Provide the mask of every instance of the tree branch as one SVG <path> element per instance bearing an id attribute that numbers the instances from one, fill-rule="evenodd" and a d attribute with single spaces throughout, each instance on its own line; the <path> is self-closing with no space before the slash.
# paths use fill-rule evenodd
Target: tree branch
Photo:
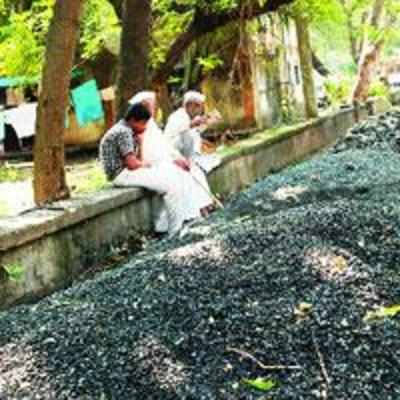
<path id="1" fill-rule="evenodd" d="M 258 2 L 254 2 L 248 13 L 241 13 L 244 2 L 243 0 L 239 6 L 232 10 L 227 12 L 218 12 L 208 13 L 203 10 L 197 9 L 194 14 L 193 18 L 186 31 L 181 34 L 171 46 L 165 61 L 153 74 L 152 81 L 156 87 L 166 81 L 172 72 L 175 66 L 181 58 L 184 52 L 194 41 L 205 34 L 210 33 L 221 27 L 242 17 L 247 20 L 269 12 L 275 11 L 281 6 L 292 3 L 294 0 L 269 0 L 262 5 Z"/>
<path id="2" fill-rule="evenodd" d="M 330 75 L 330 71 L 329 70 L 314 52 L 312 52 L 312 60 L 313 68 L 322 76 L 326 77 Z"/>

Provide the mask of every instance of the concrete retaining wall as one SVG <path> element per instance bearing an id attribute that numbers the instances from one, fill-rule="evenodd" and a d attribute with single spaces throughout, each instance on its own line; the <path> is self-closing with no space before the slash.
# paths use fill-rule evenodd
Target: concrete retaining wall
<path id="1" fill-rule="evenodd" d="M 151 195 L 139 189 L 108 189 L 90 197 L 83 197 L 57 203 L 49 210 L 37 210 L 23 216 L 0 219 L 0 308 L 5 308 L 17 303 L 33 300 L 66 286 L 90 265 L 101 259 L 111 246 L 120 244 L 128 238 L 150 230 L 151 226 Z M 269 173 L 304 159 L 330 145 L 346 132 L 356 122 L 368 117 L 368 107 L 357 110 L 350 109 L 307 123 L 293 127 L 263 132 L 226 150 L 221 155 L 224 163 L 210 175 L 210 182 L 213 190 L 224 196 L 236 193 Z"/>
<path id="2" fill-rule="evenodd" d="M 400 105 L 400 90 L 396 90 L 391 93 L 391 99 L 392 104 L 397 106 Z"/>

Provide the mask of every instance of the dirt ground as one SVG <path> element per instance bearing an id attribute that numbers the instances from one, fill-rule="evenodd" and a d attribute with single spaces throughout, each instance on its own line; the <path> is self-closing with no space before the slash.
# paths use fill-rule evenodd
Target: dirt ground
<path id="1" fill-rule="evenodd" d="M 33 166 L 33 162 L 18 162 L 14 161 L 5 163 L 0 166 L 0 217 L 15 216 L 29 209 L 34 207 L 32 182 Z M 85 155 L 68 161 L 66 166 L 67 176 L 67 181 L 73 196 L 76 196 L 95 192 L 107 186 L 106 180 L 96 156 Z"/>

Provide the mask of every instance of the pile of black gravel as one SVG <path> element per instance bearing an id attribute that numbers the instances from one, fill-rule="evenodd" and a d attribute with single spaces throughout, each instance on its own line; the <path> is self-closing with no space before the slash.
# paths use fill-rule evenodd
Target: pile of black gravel
<path id="1" fill-rule="evenodd" d="M 332 152 L 340 152 L 352 149 L 362 149 L 391 150 L 396 152 L 400 152 L 400 110 L 393 110 L 376 117 L 372 117 L 350 130 L 347 135 L 334 146 Z"/>
<path id="2" fill-rule="evenodd" d="M 371 321 L 364 321 L 365 314 L 379 306 L 400 304 L 400 157 L 392 151 L 364 150 L 325 155 L 268 178 L 236 197 L 224 211 L 215 214 L 205 223 L 192 227 L 184 238 L 152 245 L 120 269 L 55 295 L 33 306 L 23 306 L 0 315 L 0 399 L 166 400 L 171 399 L 203 400 L 320 399 L 400 400 L 400 315 Z M 244 384 L 242 379 L 271 378 L 277 385 L 265 394 Z M 266 371 L 252 359 L 238 354 L 236 350 L 249 353 L 262 363 L 269 365 L 300 366 L 300 370 Z"/>

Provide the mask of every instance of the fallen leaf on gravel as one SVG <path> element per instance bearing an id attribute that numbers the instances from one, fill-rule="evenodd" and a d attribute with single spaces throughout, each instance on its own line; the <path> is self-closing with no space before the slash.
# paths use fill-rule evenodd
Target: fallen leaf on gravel
<path id="1" fill-rule="evenodd" d="M 337 256 L 331 261 L 333 261 L 333 265 L 331 270 L 332 274 L 338 274 L 342 273 L 347 269 L 348 265 L 347 261 L 346 260 L 343 256 Z"/>
<path id="2" fill-rule="evenodd" d="M 305 319 L 309 316 L 312 311 L 312 304 L 304 302 L 302 302 L 295 308 L 294 313 L 298 319 L 299 322 Z"/>
<path id="3" fill-rule="evenodd" d="M 396 306 L 382 307 L 375 311 L 369 311 L 364 318 L 364 321 L 367 322 L 373 320 L 380 319 L 388 317 L 393 317 L 400 313 L 400 305 L 394 305 Z"/>
<path id="4" fill-rule="evenodd" d="M 259 377 L 260 378 L 252 379 L 243 379 L 242 382 L 247 385 L 255 389 L 262 391 L 267 391 L 271 390 L 277 386 L 277 382 L 273 380 Z"/>

